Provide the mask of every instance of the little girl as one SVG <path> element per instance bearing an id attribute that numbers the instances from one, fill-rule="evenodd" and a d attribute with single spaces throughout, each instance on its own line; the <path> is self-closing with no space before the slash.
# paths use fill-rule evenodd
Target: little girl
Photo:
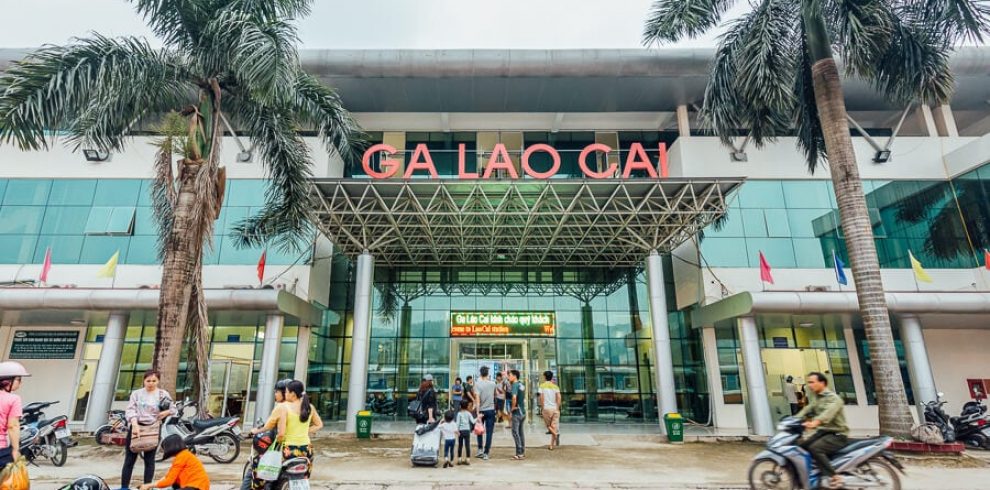
<path id="1" fill-rule="evenodd" d="M 458 435 L 457 424 L 454 420 L 454 411 L 450 410 L 445 413 L 443 422 L 439 425 L 444 442 L 444 458 L 445 460 L 443 468 L 453 467 L 455 441 Z"/>
<path id="2" fill-rule="evenodd" d="M 470 410 L 471 401 L 467 399 L 462 399 L 460 407 L 460 411 L 457 415 L 458 443 L 458 465 L 470 465 L 470 452 L 471 444 L 470 437 L 474 425 L 476 421 Z M 461 458 L 461 453 L 462 447 L 466 452 L 466 458 Z"/>

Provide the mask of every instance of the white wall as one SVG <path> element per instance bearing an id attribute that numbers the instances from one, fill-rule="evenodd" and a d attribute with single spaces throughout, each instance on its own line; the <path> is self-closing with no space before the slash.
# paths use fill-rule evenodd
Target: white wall
<path id="1" fill-rule="evenodd" d="M 963 404 L 970 400 L 966 379 L 973 378 L 990 379 L 990 329 L 979 330 L 975 329 L 960 330 L 952 329 L 937 329 L 925 328 L 923 332 L 937 390 L 945 393 L 946 404 L 946 412 L 954 416 L 959 414 Z"/>
<path id="2" fill-rule="evenodd" d="M 85 338 L 85 326 L 58 326 L 46 327 L 42 326 L 22 327 L 4 325 L 0 329 L 0 343 L 3 347 L 2 360 L 8 360 L 14 332 L 20 330 L 43 330 L 78 331 L 79 335 L 74 359 L 41 359 L 37 360 L 17 359 L 30 372 L 32 376 L 23 380 L 22 386 L 18 392 L 24 404 L 39 401 L 43 402 L 56 401 L 60 402 L 44 411 L 48 418 L 60 415 L 68 415 L 73 408 L 77 389 L 81 375 L 81 364 L 82 351 Z"/>

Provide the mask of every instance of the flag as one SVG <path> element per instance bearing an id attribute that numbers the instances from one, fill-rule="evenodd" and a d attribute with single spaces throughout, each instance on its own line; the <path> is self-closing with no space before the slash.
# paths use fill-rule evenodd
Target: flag
<path id="1" fill-rule="evenodd" d="M 842 285 L 848 285 L 847 277 L 844 272 L 845 265 L 833 250 L 832 252 L 833 258 L 833 264 L 835 271 L 836 278 L 838 283 Z"/>
<path id="2" fill-rule="evenodd" d="M 265 249 L 261 255 L 257 265 L 257 274 L 259 281 L 259 283 L 263 283 L 265 264 L 266 266 L 266 254 L 267 250 Z"/>
<path id="3" fill-rule="evenodd" d="M 51 268 L 52 263 L 51 258 L 51 247 L 46 248 L 46 252 L 41 272 L 39 276 L 39 283 L 46 283 L 47 281 L 49 272 Z"/>
<path id="4" fill-rule="evenodd" d="M 770 264 L 767 261 L 761 250 L 759 253 L 760 271 L 760 275 L 761 281 L 769 283 L 774 285 L 774 281 L 772 277 Z"/>
<path id="5" fill-rule="evenodd" d="M 920 281 L 929 283 L 933 282 L 931 278 L 924 269 L 919 261 L 914 257 L 912 252 L 909 249 L 909 256 L 910 260 L 916 279 Z"/>
<path id="6" fill-rule="evenodd" d="M 107 278 L 111 278 L 115 276 L 116 268 L 118 263 L 119 255 L 119 251 L 118 249 L 108 261 L 97 273 L 97 277 Z"/>
<path id="7" fill-rule="evenodd" d="M 984 264 L 986 269 L 990 271 L 990 250 L 985 249 L 984 252 Z"/>

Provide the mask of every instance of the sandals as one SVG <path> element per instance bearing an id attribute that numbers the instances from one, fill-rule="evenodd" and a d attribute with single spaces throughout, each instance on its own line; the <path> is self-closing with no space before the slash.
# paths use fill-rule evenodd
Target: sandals
<path id="1" fill-rule="evenodd" d="M 516 455 L 511 458 L 514 460 L 520 461 L 525 459 L 525 456 L 520 455 Z"/>

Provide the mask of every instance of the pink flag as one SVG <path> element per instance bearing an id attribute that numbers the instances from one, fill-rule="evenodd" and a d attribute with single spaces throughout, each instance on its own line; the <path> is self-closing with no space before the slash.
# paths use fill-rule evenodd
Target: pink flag
<path id="1" fill-rule="evenodd" d="M 760 275 L 761 281 L 771 284 L 775 284 L 771 273 L 771 266 L 767 261 L 762 251 L 759 252 L 760 270 Z"/>
<path id="2" fill-rule="evenodd" d="M 51 247 L 46 248 L 46 252 L 41 272 L 39 276 L 39 283 L 47 283 L 48 275 L 52 265 L 51 254 Z"/>

